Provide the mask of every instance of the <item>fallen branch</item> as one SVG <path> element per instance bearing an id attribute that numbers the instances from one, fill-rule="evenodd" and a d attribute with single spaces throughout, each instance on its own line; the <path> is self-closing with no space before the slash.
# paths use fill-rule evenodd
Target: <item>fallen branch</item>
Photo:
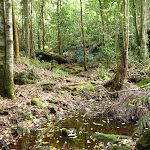
<path id="1" fill-rule="evenodd" d="M 61 121 L 63 120 L 59 120 L 56 122 L 46 130 L 40 135 L 38 142 L 36 142 L 32 149 L 33 150 L 37 149 L 36 148 L 40 143 L 40 139 L 42 139 L 45 134 L 49 132 L 48 131 Z"/>

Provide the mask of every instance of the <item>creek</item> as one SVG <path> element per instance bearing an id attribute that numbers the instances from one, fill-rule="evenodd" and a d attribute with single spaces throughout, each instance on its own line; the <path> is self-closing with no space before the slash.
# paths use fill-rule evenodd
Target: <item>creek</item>
<path id="1" fill-rule="evenodd" d="M 45 134 L 41 142 L 40 141 L 40 146 L 47 146 L 51 148 L 49 149 L 62 149 L 66 150 L 75 149 L 86 149 L 91 150 L 95 149 L 96 146 L 100 146 L 100 142 L 96 140 L 91 135 L 98 132 L 106 134 L 114 134 L 131 136 L 133 132 L 134 128 L 134 124 L 130 122 L 126 123 L 114 120 L 110 118 L 87 118 L 80 114 L 76 115 L 68 118 L 66 118 L 58 124 L 51 129 L 49 131 L 47 134 Z M 32 149 L 33 145 L 34 145 L 37 138 L 37 136 L 29 134 L 26 134 L 17 140 L 17 142 L 10 145 L 9 144 L 10 149 L 21 150 L 23 150 Z M 73 128 L 73 130 L 76 130 L 76 135 L 72 136 L 66 136 L 62 135 L 62 132 L 61 132 L 63 128 L 70 129 L 68 128 Z M 48 122 L 40 129 L 41 133 L 37 135 L 39 135 L 51 125 L 53 124 L 49 122 Z M 102 150 L 104 146 L 105 148 L 105 143 L 101 143 L 101 148 Z"/>

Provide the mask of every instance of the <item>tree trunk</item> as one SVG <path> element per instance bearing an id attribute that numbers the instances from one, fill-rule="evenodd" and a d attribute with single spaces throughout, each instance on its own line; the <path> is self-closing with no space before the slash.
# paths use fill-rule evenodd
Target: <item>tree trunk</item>
<path id="1" fill-rule="evenodd" d="M 146 39 L 146 34 L 147 36 L 146 29 L 146 23 L 147 25 L 146 20 L 146 12 L 147 8 L 146 7 L 147 1 L 145 0 L 141 0 L 141 36 L 139 37 L 141 37 L 140 41 L 141 51 L 141 58 L 146 58 L 148 55 L 147 45 L 146 42 L 147 42 Z"/>
<path id="2" fill-rule="evenodd" d="M 84 71 L 87 71 L 86 64 L 86 52 L 85 45 L 84 32 L 83 25 L 83 21 L 82 8 L 82 0 L 80 0 L 81 12 L 81 24 L 82 36 L 83 42 L 84 56 Z"/>
<path id="3" fill-rule="evenodd" d="M 30 56 L 30 34 L 29 21 L 29 0 L 25 0 L 25 38 L 26 52 L 27 56 Z"/>
<path id="4" fill-rule="evenodd" d="M 103 32 L 102 30 L 102 36 L 103 46 L 105 45 L 105 41 L 104 30 L 105 29 L 104 25 L 105 27 L 104 23 L 104 19 L 103 15 L 102 6 L 101 0 L 99 0 L 100 14 L 102 22 L 102 28 Z"/>
<path id="5" fill-rule="evenodd" d="M 45 35 L 44 22 L 44 0 L 42 2 L 41 9 L 42 21 L 43 29 L 42 27 L 43 32 L 43 36 L 42 38 L 43 42 L 42 40 L 43 48 L 43 52 L 45 49 Z"/>
<path id="6" fill-rule="evenodd" d="M 6 92 L 4 86 L 5 70 L 5 50 L 6 46 L 5 41 L 5 21 L 4 17 L 5 19 L 4 14 L 4 0 L 0 0 L 0 95 L 2 96 L 6 96 Z"/>
<path id="7" fill-rule="evenodd" d="M 136 7 L 136 5 L 135 0 L 133 0 L 133 16 L 134 22 L 136 33 L 136 35 L 137 45 L 140 46 L 139 34 L 138 29 L 137 19 L 137 15 L 136 10 L 137 12 Z"/>
<path id="8" fill-rule="evenodd" d="M 33 45 L 33 38 L 32 25 L 32 0 L 30 0 L 30 17 L 31 15 L 30 20 L 30 55 L 32 55 Z"/>
<path id="9" fill-rule="evenodd" d="M 60 31 L 61 33 L 60 28 L 60 9 L 61 5 L 60 0 L 58 0 L 57 3 L 57 18 L 58 22 L 57 20 L 58 24 L 58 51 L 59 55 L 62 55 L 61 44 L 61 35 Z"/>
<path id="10" fill-rule="evenodd" d="M 123 40 L 124 48 L 122 50 L 122 58 L 120 66 L 117 68 L 117 72 L 113 81 L 114 81 L 112 85 L 112 89 L 117 90 L 123 89 L 122 88 L 123 84 L 126 77 L 128 62 L 128 54 L 129 38 L 129 0 L 123 0 L 124 11 L 123 26 Z"/>
<path id="11" fill-rule="evenodd" d="M 118 5 L 116 19 L 116 29 L 115 42 L 115 47 L 116 55 L 117 69 L 119 67 L 119 63 L 118 58 L 119 60 L 118 55 L 118 32 L 119 28 L 118 30 L 119 26 L 118 23 L 119 25 L 119 12 L 120 4 L 120 0 L 118 0 Z"/>
<path id="12" fill-rule="evenodd" d="M 5 31 L 6 35 L 5 33 L 6 43 L 6 51 L 5 56 L 6 54 L 5 59 L 6 57 L 5 64 L 5 79 L 4 84 L 7 96 L 12 99 L 16 98 L 15 97 L 14 92 L 13 75 L 13 30 L 12 13 L 12 1 L 10 0 L 5 0 L 5 14 L 6 12 L 5 19 L 6 17 L 5 26 Z"/>
<path id="13" fill-rule="evenodd" d="M 17 28 L 15 16 L 14 5 L 14 0 L 12 0 L 12 7 L 13 21 L 13 32 L 14 38 L 13 36 L 14 42 L 14 48 L 15 56 L 18 57 L 19 55 L 19 44 L 18 37 Z"/>

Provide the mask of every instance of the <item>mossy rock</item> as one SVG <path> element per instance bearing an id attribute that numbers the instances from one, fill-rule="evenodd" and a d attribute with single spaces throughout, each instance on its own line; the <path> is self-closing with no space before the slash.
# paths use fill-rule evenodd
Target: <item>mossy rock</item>
<path id="1" fill-rule="evenodd" d="M 76 96 L 79 95 L 78 91 L 73 91 L 71 94 L 72 96 Z"/>
<path id="2" fill-rule="evenodd" d="M 144 79 L 138 82 L 137 85 L 138 86 L 140 87 L 148 84 L 149 82 L 150 84 L 150 78 L 144 78 Z"/>
<path id="3" fill-rule="evenodd" d="M 138 150 L 150 150 L 150 129 L 148 129 L 140 139 L 136 142 L 136 146 Z"/>
<path id="4" fill-rule="evenodd" d="M 34 105 L 39 106 L 40 104 L 40 100 L 38 98 L 34 98 L 31 100 L 31 104 Z"/>
<path id="5" fill-rule="evenodd" d="M 131 150 L 131 148 L 127 146 L 112 146 L 114 147 L 107 149 L 110 150 Z"/>
<path id="6" fill-rule="evenodd" d="M 109 134 L 98 133 L 98 134 L 91 135 L 94 136 L 92 137 L 99 141 L 102 141 L 106 143 L 109 142 L 114 143 L 118 142 L 118 139 L 130 139 L 131 137 L 123 135 L 119 135 Z"/>
<path id="7" fill-rule="evenodd" d="M 44 92 L 45 91 L 52 91 L 53 89 L 52 84 L 50 83 L 45 84 L 41 85 Z"/>
<path id="8" fill-rule="evenodd" d="M 49 62 L 53 60 L 57 61 L 59 65 L 60 64 L 67 63 L 69 62 L 64 58 L 58 54 L 57 53 L 49 52 L 36 52 L 35 56 L 36 54 L 36 58 L 37 56 L 42 62 L 42 60 L 45 61 Z"/>
<path id="9" fill-rule="evenodd" d="M 26 132 L 28 130 L 22 126 L 18 126 L 17 129 L 17 134 L 20 135 Z"/>
<path id="10" fill-rule="evenodd" d="M 82 90 L 89 91 L 94 91 L 94 86 L 91 84 L 86 82 L 82 82 L 78 84 L 78 88 Z"/>
<path id="11" fill-rule="evenodd" d="M 62 128 L 61 133 L 63 136 L 67 136 L 71 137 L 76 136 L 76 132 L 77 130 L 73 128 L 65 129 L 67 128 Z"/>
<path id="12" fill-rule="evenodd" d="M 14 83 L 19 85 L 28 84 L 33 84 L 37 82 L 40 78 L 41 77 L 37 74 L 29 73 L 31 74 L 29 74 L 25 72 L 19 72 L 21 73 L 16 72 L 14 75 Z"/>

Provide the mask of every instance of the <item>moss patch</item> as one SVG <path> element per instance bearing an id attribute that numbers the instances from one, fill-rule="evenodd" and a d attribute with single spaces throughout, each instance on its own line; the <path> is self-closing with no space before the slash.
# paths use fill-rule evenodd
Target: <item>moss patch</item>
<path id="1" fill-rule="evenodd" d="M 100 133 L 92 135 L 96 140 L 105 142 L 105 143 L 109 142 L 114 143 L 118 142 L 118 139 L 130 139 L 130 137 L 128 136 L 121 135 L 107 134 Z"/>
<path id="2" fill-rule="evenodd" d="M 140 86 L 148 85 L 146 84 L 150 83 L 150 78 L 146 78 L 137 83 L 137 86 L 142 87 Z"/>
<path id="3" fill-rule="evenodd" d="M 94 86 L 91 84 L 86 82 L 82 82 L 78 84 L 78 88 L 82 90 L 90 91 L 94 91 Z"/>
<path id="4" fill-rule="evenodd" d="M 34 98 L 31 100 L 31 104 L 34 105 L 39 106 L 40 104 L 40 100 L 38 98 Z"/>
<path id="5" fill-rule="evenodd" d="M 52 91 L 53 89 L 52 84 L 50 83 L 45 84 L 41 85 L 44 92 L 45 91 Z"/>
<path id="6" fill-rule="evenodd" d="M 25 72 L 18 72 L 20 73 L 16 72 L 14 75 L 14 83 L 19 85 L 28 84 L 32 84 L 37 82 L 40 78 L 41 77 L 37 74 L 29 73 L 29 74 Z"/>

